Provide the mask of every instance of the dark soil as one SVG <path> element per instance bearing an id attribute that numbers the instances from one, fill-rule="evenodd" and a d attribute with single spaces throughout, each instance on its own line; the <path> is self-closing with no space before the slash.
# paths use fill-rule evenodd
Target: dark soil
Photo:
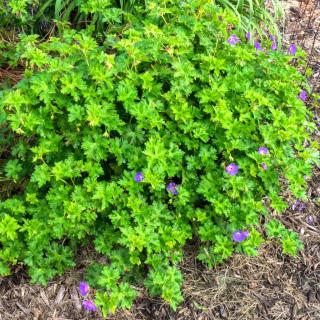
<path id="1" fill-rule="evenodd" d="M 235 256 L 226 263 L 210 271 L 196 262 L 194 250 L 191 246 L 186 248 L 186 255 L 181 267 L 185 280 L 183 288 L 185 302 L 176 311 L 172 311 L 162 300 L 149 297 L 143 288 L 131 311 L 120 311 L 109 320 L 170 320 L 210 320 L 218 319 L 235 320 L 320 320 L 320 169 L 316 168 L 313 176 L 309 183 L 308 200 L 303 206 L 294 207 L 292 202 L 290 208 L 280 217 L 283 223 L 300 234 L 305 246 L 304 250 L 295 258 L 283 256 L 279 244 L 270 242 L 261 248 L 258 257 Z M 82 309 L 80 296 L 78 292 L 78 284 L 83 278 L 83 269 L 72 270 L 64 276 L 51 281 L 47 287 L 30 284 L 24 269 L 17 267 L 15 274 L 8 278 L 0 279 L 0 320 L 76 320 L 103 319 L 99 314 L 86 312 Z M 284 41 L 299 43 L 309 54 L 309 66 L 313 68 L 315 74 L 309 79 L 314 92 L 319 92 L 320 64 L 320 1 L 309 0 L 295 1 L 284 1 L 288 17 L 285 29 Z M 81 259 L 88 256 L 88 252 L 83 250 Z M 319 140 L 319 131 L 314 138 Z M 4 71 L 0 69 L 0 79 Z"/>

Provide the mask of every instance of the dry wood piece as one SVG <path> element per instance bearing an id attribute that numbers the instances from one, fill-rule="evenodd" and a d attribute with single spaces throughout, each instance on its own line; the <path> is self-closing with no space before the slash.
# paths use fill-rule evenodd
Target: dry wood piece
<path id="1" fill-rule="evenodd" d="M 54 303 L 55 304 L 59 304 L 62 300 L 64 298 L 64 294 L 66 290 L 64 286 L 61 286 L 59 290 L 55 300 Z"/>

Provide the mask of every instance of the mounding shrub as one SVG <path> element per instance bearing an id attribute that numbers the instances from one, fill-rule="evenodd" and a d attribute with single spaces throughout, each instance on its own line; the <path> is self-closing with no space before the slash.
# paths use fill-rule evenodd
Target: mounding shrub
<path id="1" fill-rule="evenodd" d="M 97 289 L 95 302 L 105 315 L 119 308 L 129 308 L 136 295 L 135 286 L 143 281 L 151 294 L 159 295 L 174 308 L 183 300 L 180 290 L 182 278 L 179 266 L 186 241 L 195 237 L 202 243 L 198 258 L 209 266 L 222 262 L 236 252 L 255 255 L 259 246 L 264 240 L 260 219 L 263 215 L 268 220 L 268 207 L 280 213 L 288 206 L 280 193 L 287 192 L 300 199 L 306 198 L 305 180 L 318 156 L 316 143 L 309 137 L 316 127 L 304 103 L 308 89 L 304 77 L 289 63 L 294 58 L 302 63 L 303 53 L 299 50 L 270 50 L 271 42 L 254 44 L 236 31 L 229 32 L 228 26 L 238 24 L 233 15 L 204 0 L 176 2 L 168 1 L 149 1 L 141 19 L 132 18 L 131 24 L 120 34 L 109 34 L 103 46 L 99 46 L 87 32 L 65 31 L 61 38 L 51 38 L 47 43 L 39 43 L 35 35 L 22 37 L 18 50 L 27 67 L 24 77 L 13 89 L 3 92 L 0 113 L 1 125 L 9 128 L 13 133 L 10 155 L 2 170 L 17 186 L 17 192 L 0 202 L 0 271 L 3 276 L 9 274 L 11 265 L 24 262 L 33 281 L 44 284 L 52 277 L 75 265 L 73 257 L 76 247 L 91 243 L 95 250 L 108 258 L 105 264 L 93 263 L 87 273 L 89 284 Z M 268 237 L 278 237 L 282 241 L 284 253 L 295 254 L 301 244 L 295 233 L 285 229 L 277 220 L 272 220 L 265 225 Z"/>

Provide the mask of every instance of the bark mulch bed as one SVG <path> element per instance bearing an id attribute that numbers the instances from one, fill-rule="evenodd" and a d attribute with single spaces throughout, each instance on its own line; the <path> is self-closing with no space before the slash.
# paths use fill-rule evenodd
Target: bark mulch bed
<path id="1" fill-rule="evenodd" d="M 208 270 L 196 262 L 194 249 L 191 245 L 186 248 L 186 257 L 181 267 L 185 280 L 183 288 L 185 302 L 174 312 L 161 299 L 151 298 L 142 288 L 133 308 L 129 311 L 120 311 L 109 320 L 170 320 L 212 320 L 216 319 L 243 320 L 320 320 L 320 169 L 316 168 L 309 185 L 309 201 L 296 207 L 292 201 L 290 208 L 280 217 L 283 223 L 300 234 L 305 247 L 296 259 L 281 255 L 280 245 L 270 242 L 263 246 L 258 257 L 235 256 L 225 264 L 212 270 Z M 78 292 L 78 283 L 82 280 L 84 267 L 68 272 L 65 276 L 52 280 L 47 287 L 29 284 L 25 271 L 18 268 L 14 276 L 0 280 L 0 320 L 78 320 L 103 319 L 99 314 L 85 312 L 81 306 L 81 298 Z M 309 54 L 309 64 L 315 72 L 309 81 L 315 92 L 319 92 L 320 64 L 320 0 L 298 0 L 283 1 L 288 17 L 285 27 L 285 43 L 298 42 Z M 88 257 L 89 252 L 83 250 L 79 258 Z M 315 137 L 318 141 L 320 135 L 318 131 Z M 82 260 L 84 266 L 87 262 Z"/>
<path id="2" fill-rule="evenodd" d="M 281 0 L 282 3 L 287 16 L 286 22 L 284 28 L 284 41 L 287 43 L 297 43 L 308 53 L 308 67 L 313 68 L 313 73 L 309 80 L 311 86 L 314 93 L 315 92 L 320 93 L 320 0 Z"/>

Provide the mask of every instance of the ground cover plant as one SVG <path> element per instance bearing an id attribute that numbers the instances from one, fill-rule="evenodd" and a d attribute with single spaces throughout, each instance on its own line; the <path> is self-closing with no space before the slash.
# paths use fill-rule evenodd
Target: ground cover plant
<path id="1" fill-rule="evenodd" d="M 289 48 L 278 48 L 274 38 L 262 42 L 253 35 L 229 29 L 230 24 L 237 25 L 237 17 L 207 1 L 185 1 L 178 6 L 175 1 L 148 1 L 140 19 L 130 18 L 130 27 L 109 33 L 102 45 L 98 45 L 90 31 L 65 30 L 60 37 L 53 37 L 43 43 L 34 35 L 22 36 L 16 53 L 26 64 L 25 78 L 13 88 L 1 93 L 0 122 L 6 130 L 2 137 L 10 142 L 10 147 L 5 150 L 7 160 L 0 170 L 17 188 L 13 194 L 3 196 L 0 206 L 0 275 L 9 275 L 12 264 L 25 263 L 33 281 L 44 284 L 51 278 L 74 266 L 73 254 L 80 245 L 91 244 L 93 249 L 107 257 L 106 263 L 93 263 L 86 273 L 87 282 L 97 290 L 95 303 L 85 299 L 85 307 L 92 311 L 99 307 L 105 315 L 119 308 L 129 308 L 136 295 L 135 287 L 143 282 L 152 294 L 161 296 L 174 308 L 183 300 L 180 291 L 182 277 L 178 267 L 186 241 L 195 237 L 201 241 L 198 259 L 209 266 L 220 263 L 236 252 L 254 255 L 266 236 L 280 238 L 284 253 L 294 255 L 302 246 L 296 234 L 286 229 L 276 220 L 268 218 L 268 209 L 281 213 L 287 205 L 280 192 L 291 192 L 296 198 L 305 199 L 305 176 L 310 175 L 312 164 L 318 159 L 317 146 L 309 137 L 315 128 L 312 113 L 304 106 L 309 90 L 304 77 L 289 63 L 294 59 L 303 64 L 304 54 L 292 44 Z M 87 283 L 81 283 L 81 293 L 86 296 L 89 288 Z"/>
<path id="2" fill-rule="evenodd" d="M 22 0 L 18 1 L 14 0 L 12 1 L 5 1 L 0 8 L 0 15 L 1 19 L 0 26 L 10 26 L 27 33 L 38 33 L 42 34 L 51 33 L 56 29 L 60 30 L 64 25 L 69 24 L 76 28 L 85 28 L 89 26 L 99 32 L 105 32 L 107 26 L 113 26 L 121 24 L 125 13 L 136 13 L 140 6 L 145 2 L 138 0 L 44 0 Z"/>
<path id="3" fill-rule="evenodd" d="M 0 25 L 12 28 L 28 33 L 37 33 L 45 36 L 53 33 L 58 30 L 62 30 L 66 24 L 70 24 L 74 28 L 82 29 L 89 27 L 101 34 L 108 33 L 110 28 L 119 28 L 129 22 L 128 16 L 132 15 L 138 18 L 145 9 L 148 2 L 140 0 L 35 0 L 13 0 L 5 1 L 3 0 L 0 9 Z M 266 29 L 277 35 L 280 39 L 280 34 L 277 23 L 283 20 L 284 16 L 282 8 L 279 0 L 271 0 L 273 14 L 267 9 L 264 0 L 214 0 L 213 3 L 222 8 L 229 8 L 237 17 L 239 21 L 238 28 L 248 31 L 255 30 L 263 34 Z M 184 1 L 176 1 L 177 5 L 183 5 Z"/>

